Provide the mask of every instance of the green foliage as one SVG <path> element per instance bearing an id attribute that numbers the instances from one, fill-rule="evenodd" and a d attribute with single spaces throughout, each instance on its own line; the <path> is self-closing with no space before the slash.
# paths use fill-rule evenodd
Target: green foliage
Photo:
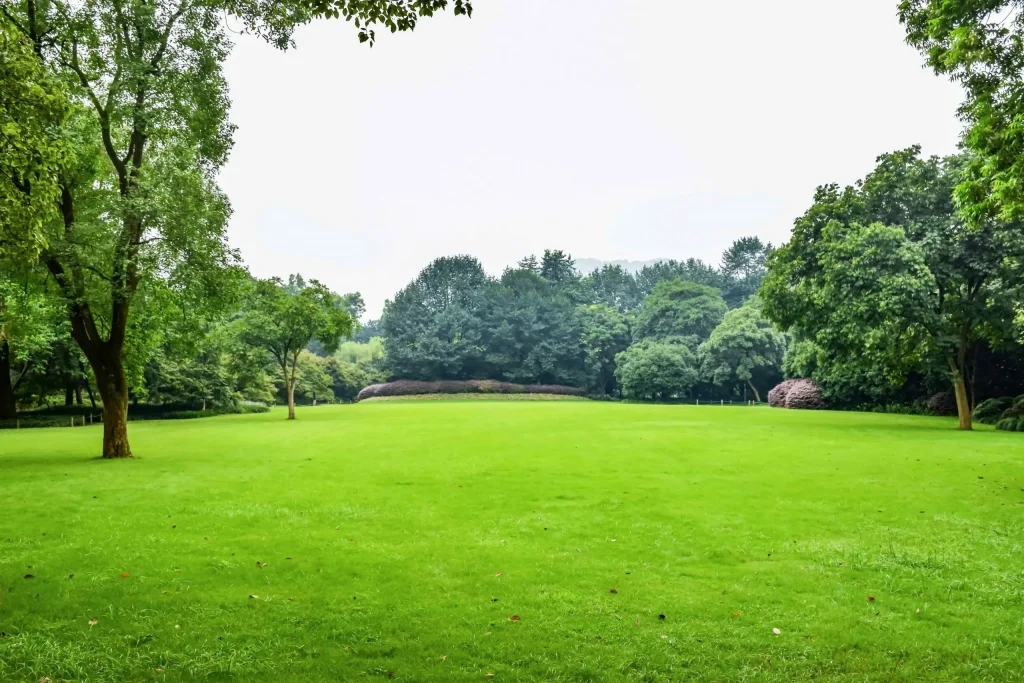
<path id="1" fill-rule="evenodd" d="M 583 298 L 593 304 L 606 304 L 625 314 L 634 311 L 640 304 L 644 296 L 635 277 L 620 265 L 606 265 L 582 278 L 581 289 Z"/>
<path id="2" fill-rule="evenodd" d="M 299 359 L 314 339 L 329 353 L 337 350 L 341 338 L 352 334 L 354 322 L 348 312 L 343 308 L 338 296 L 315 280 L 305 281 L 294 275 L 287 285 L 277 278 L 253 281 L 251 290 L 245 298 L 240 318 L 235 322 L 235 331 L 241 343 L 263 352 L 264 360 L 276 366 L 288 400 L 289 408 L 293 408 L 294 391 L 299 377 Z M 310 391 L 321 386 L 323 368 L 311 372 Z M 289 417 L 295 417 L 292 409 Z"/>
<path id="3" fill-rule="evenodd" d="M 34 50 L 34 45 L 9 13 L 0 15 L 0 258 L 6 254 L 31 261 L 48 245 L 42 227 L 57 214 L 57 203 L 61 190 L 57 178 L 68 163 L 72 153 L 63 127 L 72 107 L 68 95 L 57 78 L 46 70 Z"/>
<path id="4" fill-rule="evenodd" d="M 628 320 L 620 312 L 606 304 L 594 304 L 579 307 L 576 312 L 581 328 L 581 341 L 586 354 L 586 366 L 590 387 L 601 393 L 612 395 L 616 392 L 615 363 L 617 355 L 629 347 L 631 336 Z"/>
<path id="5" fill-rule="evenodd" d="M 685 345 L 646 340 L 631 346 L 616 356 L 616 376 L 622 388 L 622 394 L 628 398 L 655 400 L 666 400 L 684 395 L 699 381 L 695 355 Z"/>
<path id="6" fill-rule="evenodd" d="M 353 23 L 358 30 L 358 40 L 372 44 L 376 41 L 375 26 L 381 26 L 393 33 L 414 30 L 420 17 L 429 17 L 452 6 L 454 15 L 472 16 L 473 9 L 472 0 L 290 0 L 317 16 L 323 16 L 331 18 L 342 18 Z"/>
<path id="7" fill-rule="evenodd" d="M 786 340 L 762 314 L 763 304 L 755 297 L 741 307 L 728 312 L 707 341 L 698 348 L 702 378 L 720 387 L 731 388 L 738 384 L 747 384 L 754 392 L 759 403 L 762 393 L 778 382 L 781 377 L 781 367 L 786 348 Z"/>
<path id="8" fill-rule="evenodd" d="M 1024 235 L 1019 228 L 991 221 L 969 228 L 954 211 L 952 191 L 964 162 L 959 157 L 920 159 L 918 147 L 879 157 L 877 168 L 856 186 L 841 190 L 835 185 L 818 188 L 813 206 L 796 222 L 791 240 L 769 257 L 769 271 L 761 290 L 767 315 L 786 329 L 793 328 L 824 352 L 824 357 L 863 372 L 880 373 L 894 383 L 903 382 L 911 372 L 936 372 L 945 367 L 956 383 L 969 381 L 974 354 L 980 343 L 1001 344 L 1010 340 L 1013 305 L 1020 300 L 1024 262 Z M 969 412 L 961 405 L 961 419 L 969 419 Z"/>
<path id="9" fill-rule="evenodd" d="M 1024 86 L 1024 15 L 1018 0 L 901 0 L 899 7 L 900 19 L 906 28 L 908 42 L 919 49 L 936 73 L 946 75 L 965 89 L 966 99 L 960 109 L 961 117 L 969 123 L 963 141 L 974 154 L 969 161 L 966 175 L 955 192 L 962 212 L 971 224 L 980 225 L 996 216 L 1005 221 L 1024 220 L 1024 130 L 1020 125 L 1024 104 L 1020 94 Z"/>
<path id="10" fill-rule="evenodd" d="M 678 279 L 658 282 L 649 296 L 645 298 L 636 316 L 633 331 L 634 338 L 638 340 L 648 339 L 663 340 L 674 337 L 693 338 L 699 342 L 707 339 L 718 324 L 723 320 L 727 307 L 718 290 L 708 286 Z"/>
<path id="11" fill-rule="evenodd" d="M 1002 417 L 1004 412 L 1012 406 L 1014 402 L 1013 397 L 999 397 L 985 400 L 978 404 L 973 413 L 973 417 L 976 422 L 992 425 L 998 423 Z"/>

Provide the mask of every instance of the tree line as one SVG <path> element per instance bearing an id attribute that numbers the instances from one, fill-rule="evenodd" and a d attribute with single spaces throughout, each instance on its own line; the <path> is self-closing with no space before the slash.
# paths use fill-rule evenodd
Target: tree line
<path id="1" fill-rule="evenodd" d="M 756 297 L 772 247 L 754 236 L 734 241 L 717 267 L 696 259 L 659 261 L 633 273 L 617 265 L 608 265 L 588 274 L 579 273 L 571 256 L 560 250 L 546 250 L 540 259 L 530 255 L 495 278 L 488 275 L 475 257 L 461 256 L 437 258 L 387 303 L 377 327 L 384 341 L 384 367 L 391 378 L 420 380 L 489 379 L 528 384 L 558 384 L 589 389 L 592 394 L 653 399 L 750 396 L 757 399 L 780 378 L 786 339 L 765 320 Z"/>

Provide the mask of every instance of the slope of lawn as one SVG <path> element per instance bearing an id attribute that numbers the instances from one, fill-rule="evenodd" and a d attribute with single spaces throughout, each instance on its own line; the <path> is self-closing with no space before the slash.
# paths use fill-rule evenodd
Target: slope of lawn
<path id="1" fill-rule="evenodd" d="M 647 406 L 580 402 L 445 402 L 421 401 L 304 409 L 293 423 L 281 413 L 130 425 L 135 461 L 98 461 L 100 427 L 0 432 L 0 681 L 108 681 L 801 681 L 1024 680 L 1024 435 L 987 431 L 957 433 L 954 420 L 862 414 L 792 412 L 742 407 Z"/>

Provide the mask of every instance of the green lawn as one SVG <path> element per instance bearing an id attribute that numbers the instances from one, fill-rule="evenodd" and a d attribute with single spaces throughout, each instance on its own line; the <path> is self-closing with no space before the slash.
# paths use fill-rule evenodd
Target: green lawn
<path id="1" fill-rule="evenodd" d="M 1024 680 L 1024 435 L 989 431 L 957 433 L 954 420 L 862 414 L 792 412 L 742 407 L 652 406 L 581 402 L 419 401 L 300 409 L 298 422 L 285 422 L 284 413 L 130 424 L 135 461 L 97 461 L 101 428 L 0 431 L 0 681 L 153 681 L 565 681 Z"/>

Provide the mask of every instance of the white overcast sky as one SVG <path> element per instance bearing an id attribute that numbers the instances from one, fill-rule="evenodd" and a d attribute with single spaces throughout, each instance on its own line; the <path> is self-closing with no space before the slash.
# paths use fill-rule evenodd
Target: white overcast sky
<path id="1" fill-rule="evenodd" d="M 960 89 L 922 68 L 921 57 L 904 43 L 894 0 L 733 0 L 727 3 L 681 0 L 476 0 L 474 18 L 446 16 L 424 20 L 412 34 L 379 34 L 375 48 L 359 44 L 352 26 L 339 21 L 320 21 L 297 32 L 297 49 L 282 53 L 252 37 L 240 36 L 226 67 L 237 130 L 235 148 L 221 179 L 235 209 L 229 236 L 255 274 L 262 277 L 300 272 L 341 292 L 362 291 L 371 317 L 433 257 L 459 253 L 475 254 L 494 275 L 526 254 L 557 247 L 580 257 L 608 260 L 699 257 L 714 262 L 735 237 L 754 234 L 778 244 L 786 240 L 793 220 L 808 208 L 815 186 L 828 182 L 851 183 L 871 169 L 877 154 L 918 143 L 931 155 L 955 151 L 961 125 L 956 116 Z"/>

